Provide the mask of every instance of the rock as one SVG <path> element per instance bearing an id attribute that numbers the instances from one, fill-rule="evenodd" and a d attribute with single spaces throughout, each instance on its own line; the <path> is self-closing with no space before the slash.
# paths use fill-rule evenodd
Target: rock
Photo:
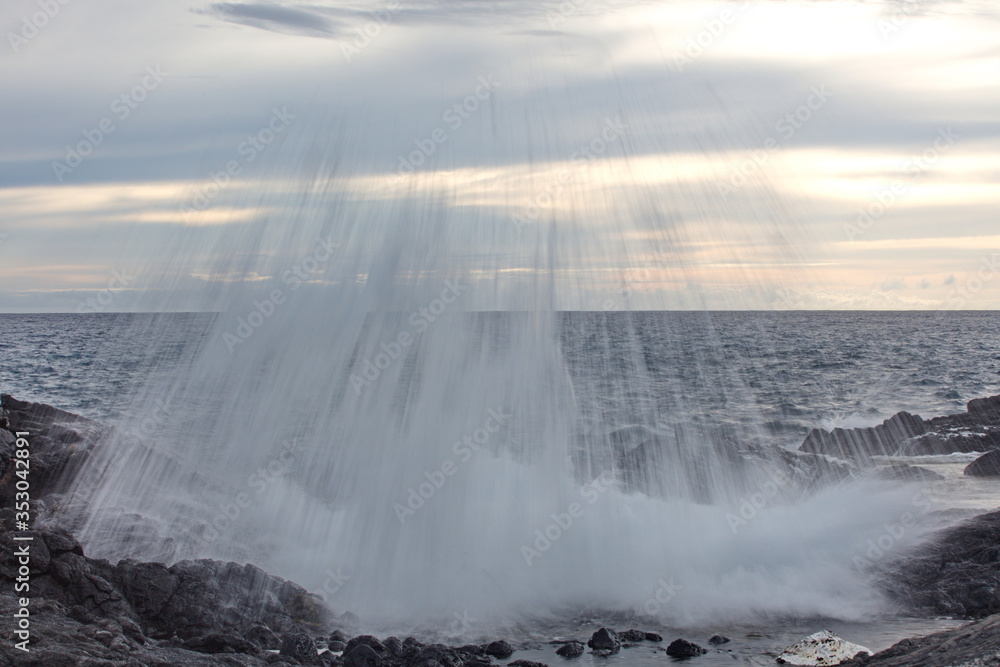
<path id="1" fill-rule="evenodd" d="M 653 642 L 663 642 L 663 637 L 657 633 L 649 632 L 645 632 L 645 640 Z"/>
<path id="2" fill-rule="evenodd" d="M 813 429 L 807 436 L 800 447 L 799 451 L 864 462 L 869 462 L 872 456 L 895 454 L 901 443 L 910 438 L 927 433 L 927 426 L 923 419 L 907 412 L 899 412 L 875 427 L 850 429 L 836 428 L 829 432 L 822 429 Z"/>
<path id="3" fill-rule="evenodd" d="M 328 650 L 335 652 L 344 652 L 346 649 L 346 643 L 339 641 L 328 641 Z"/>
<path id="4" fill-rule="evenodd" d="M 512 655 L 514 651 L 513 647 L 507 642 L 503 640 L 493 641 L 484 647 L 484 652 L 488 655 L 496 657 L 500 659 L 505 659 Z"/>
<path id="5" fill-rule="evenodd" d="M 556 650 L 556 654 L 567 659 L 578 657 L 584 653 L 585 647 L 582 642 L 572 641 L 563 645 Z"/>
<path id="6" fill-rule="evenodd" d="M 985 454 L 974 461 L 964 469 L 964 474 L 969 476 L 986 477 L 1000 477 L 1000 450 L 995 450 Z"/>
<path id="7" fill-rule="evenodd" d="M 986 667 L 996 665 L 1000 656 L 1000 614 L 954 629 L 914 639 L 906 639 L 887 649 L 872 656 L 857 659 L 848 664 L 866 667 Z"/>
<path id="8" fill-rule="evenodd" d="M 884 565 L 881 587 L 895 601 L 912 613 L 977 618 L 1000 612 L 1000 511 L 981 515 L 935 533 L 930 538 L 907 553 Z"/>
<path id="9" fill-rule="evenodd" d="M 944 476 L 937 473 L 926 468 L 916 466 L 901 464 L 894 464 L 880 469 L 874 474 L 878 478 L 891 481 L 924 482 L 931 482 L 945 480 Z"/>
<path id="10" fill-rule="evenodd" d="M 619 634 L 619 636 L 622 641 L 633 642 L 640 642 L 646 640 L 646 633 L 635 629 L 629 629 Z"/>
<path id="11" fill-rule="evenodd" d="M 257 624 L 250 627 L 242 636 L 263 650 L 276 650 L 280 649 L 282 638 L 265 625 Z"/>
<path id="12" fill-rule="evenodd" d="M 719 645 L 731 642 L 731 640 L 727 637 L 720 635 L 714 635 L 709 639 L 709 643 L 715 645 Z"/>
<path id="13" fill-rule="evenodd" d="M 197 652 L 213 654 L 226 653 L 242 653 L 250 655 L 256 655 L 260 653 L 259 648 L 247 640 L 232 635 L 220 634 L 211 634 L 205 636 L 188 640 L 183 645 L 186 649 Z"/>
<path id="14" fill-rule="evenodd" d="M 614 630 L 602 627 L 593 634 L 587 645 L 591 648 L 597 650 L 616 650 L 620 648 L 621 642 L 620 638 Z"/>
<path id="15" fill-rule="evenodd" d="M 367 645 L 380 655 L 386 654 L 386 649 L 382 642 L 375 637 L 370 635 L 363 635 L 353 638 L 346 643 L 345 654 L 350 652 L 359 645 Z"/>
<path id="16" fill-rule="evenodd" d="M 403 654 L 404 651 L 403 642 L 396 637 L 391 636 L 382 642 L 382 643 L 387 653 L 392 656 L 399 656 Z"/>
<path id="17" fill-rule="evenodd" d="M 690 658 L 702 655 L 709 651 L 692 642 L 680 638 L 675 640 L 667 647 L 666 651 L 667 655 L 676 658 Z"/>
<path id="18" fill-rule="evenodd" d="M 1000 395 L 974 399 L 968 402 L 967 407 L 967 412 L 971 414 L 985 418 L 992 419 L 1000 418 Z"/>
<path id="19" fill-rule="evenodd" d="M 346 651 L 343 657 L 343 667 L 381 667 L 383 660 L 380 654 L 367 644 L 357 644 L 353 648 Z"/>
<path id="20" fill-rule="evenodd" d="M 314 642 L 310 636 L 304 633 L 286 635 L 283 639 L 280 647 L 279 654 L 281 656 L 296 659 L 300 664 L 307 665 L 322 665 L 322 661 L 319 659 L 316 647 Z"/>
<path id="21" fill-rule="evenodd" d="M 508 663 L 508 667 L 549 667 L 544 663 L 537 662 L 520 659 L 515 661 Z"/>
<path id="22" fill-rule="evenodd" d="M 827 666 L 838 665 L 845 661 L 850 660 L 863 653 L 870 654 L 870 650 L 862 646 L 846 641 L 829 631 L 821 631 L 806 637 L 795 644 L 784 649 L 776 660 L 780 664 L 785 664 L 805 666 Z"/>
<path id="23" fill-rule="evenodd" d="M 409 667 L 463 667 L 463 660 L 455 650 L 449 647 L 439 644 L 432 644 L 421 647 L 409 664 Z"/>

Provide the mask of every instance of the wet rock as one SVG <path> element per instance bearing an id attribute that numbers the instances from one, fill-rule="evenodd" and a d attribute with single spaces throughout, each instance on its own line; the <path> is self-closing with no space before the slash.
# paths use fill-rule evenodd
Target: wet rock
<path id="1" fill-rule="evenodd" d="M 646 637 L 646 633 L 635 629 L 629 629 L 619 634 L 621 641 L 634 642 L 638 642 L 645 641 Z"/>
<path id="2" fill-rule="evenodd" d="M 382 643 L 387 653 L 392 656 L 401 656 L 404 650 L 402 641 L 393 635 L 384 640 Z"/>
<path id="3" fill-rule="evenodd" d="M 714 635 L 709 639 L 709 643 L 715 645 L 719 645 L 731 642 L 731 640 L 727 637 L 720 635 Z"/>
<path id="4" fill-rule="evenodd" d="M 967 413 L 987 419 L 1000 419 L 1000 395 L 974 399 L 968 402 L 967 407 Z"/>
<path id="5" fill-rule="evenodd" d="M 645 640 L 653 642 L 663 642 L 663 637 L 657 633 L 649 632 L 645 632 Z"/>
<path id="6" fill-rule="evenodd" d="M 680 638 L 675 640 L 667 647 L 666 651 L 667 655 L 677 658 L 690 658 L 699 656 L 708 652 L 708 650 L 692 642 Z"/>
<path id="7" fill-rule="evenodd" d="M 828 631 L 821 631 L 806 637 L 802 640 L 783 650 L 776 660 L 780 664 L 784 664 L 804 666 L 834 666 L 853 659 L 861 654 L 869 655 L 871 651 L 864 647 L 847 641 Z"/>
<path id="8" fill-rule="evenodd" d="M 847 429 L 839 428 L 828 431 L 821 429 L 813 429 L 807 436 L 800 447 L 799 451 L 836 457 L 842 459 L 870 462 L 872 456 L 896 454 L 900 444 L 908 439 L 925 434 L 928 429 L 923 419 L 907 412 L 899 412 L 876 427 Z"/>
<path id="9" fill-rule="evenodd" d="M 905 555 L 889 563 L 884 569 L 881 587 L 902 606 L 913 613 L 979 618 L 1000 612 L 1000 512 L 991 512 L 970 519 L 958 525 L 940 531 Z"/>
<path id="10" fill-rule="evenodd" d="M 282 638 L 265 625 L 257 624 L 250 627 L 242 636 L 263 650 L 276 650 L 280 649 Z"/>
<path id="11" fill-rule="evenodd" d="M 858 658 L 845 664 L 861 667 L 929 667 L 991 667 L 997 664 L 1000 653 L 1000 614 L 954 629 L 914 639 L 906 639 L 883 651 L 871 656 Z"/>
<path id="12" fill-rule="evenodd" d="M 514 651 L 513 647 L 507 642 L 503 640 L 498 640 L 490 643 L 484 647 L 484 652 L 488 655 L 501 659 L 505 659 L 512 655 Z"/>
<path id="13" fill-rule="evenodd" d="M 463 667 L 463 661 L 460 655 L 452 648 L 439 644 L 430 644 L 422 647 L 409 664 L 409 667 Z"/>
<path id="14" fill-rule="evenodd" d="M 279 652 L 280 656 L 291 658 L 304 665 L 321 665 L 322 661 L 319 659 L 316 647 L 314 642 L 310 636 L 304 633 L 284 635 Z"/>
<path id="15" fill-rule="evenodd" d="M 242 653 L 250 655 L 256 655 L 260 653 L 259 648 L 247 640 L 232 635 L 220 634 L 212 634 L 192 639 L 185 642 L 183 647 L 189 650 L 201 653 L 215 654 L 224 653 Z"/>
<path id="16" fill-rule="evenodd" d="M 964 474 L 969 476 L 986 477 L 1000 477 L 1000 449 L 987 453 L 980 457 L 970 464 L 964 470 Z"/>
<path id="17" fill-rule="evenodd" d="M 621 640 L 618 634 L 613 630 L 606 628 L 600 628 L 598 631 L 594 632 L 587 644 L 590 648 L 597 650 L 610 651 L 618 650 L 621 644 Z"/>
<path id="18" fill-rule="evenodd" d="M 544 663 L 537 662 L 520 659 L 515 661 L 508 663 L 508 667 L 548 667 L 548 665 Z"/>
<path id="19" fill-rule="evenodd" d="M 359 645 L 364 645 L 368 646 L 381 655 L 386 654 L 386 649 L 382 642 L 374 636 L 368 635 L 362 635 L 353 638 L 346 643 L 345 654 L 350 652 Z"/>
<path id="20" fill-rule="evenodd" d="M 572 641 L 563 645 L 556 650 L 556 654 L 567 659 L 578 657 L 584 653 L 585 647 L 582 642 Z"/>
<path id="21" fill-rule="evenodd" d="M 344 667 L 381 667 L 383 660 L 381 655 L 368 644 L 357 644 L 353 648 L 349 649 L 344 653 L 343 660 Z"/>

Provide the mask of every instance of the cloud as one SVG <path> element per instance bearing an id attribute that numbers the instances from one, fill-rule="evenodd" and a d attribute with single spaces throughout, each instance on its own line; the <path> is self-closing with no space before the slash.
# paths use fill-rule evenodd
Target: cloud
<path id="1" fill-rule="evenodd" d="M 321 16 L 315 12 L 305 9 L 259 3 L 214 3 L 205 10 L 194 10 L 200 13 L 209 14 L 230 22 L 281 33 L 321 37 L 332 37 L 343 33 L 345 26 L 339 21 Z"/>

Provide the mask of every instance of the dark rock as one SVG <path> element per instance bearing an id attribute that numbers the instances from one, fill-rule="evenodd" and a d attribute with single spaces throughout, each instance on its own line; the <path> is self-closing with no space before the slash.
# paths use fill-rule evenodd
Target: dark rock
<path id="1" fill-rule="evenodd" d="M 381 667 L 383 660 L 380 654 L 368 644 L 359 643 L 352 648 L 346 651 L 343 657 L 343 663 L 344 667 Z"/>
<path id="2" fill-rule="evenodd" d="M 619 634 L 619 636 L 622 641 L 633 642 L 638 642 L 645 641 L 646 637 L 646 633 L 635 629 L 629 629 Z"/>
<path id="3" fill-rule="evenodd" d="M 585 647 L 582 642 L 573 641 L 565 644 L 556 650 L 556 654 L 567 659 L 578 657 L 584 653 Z"/>
<path id="4" fill-rule="evenodd" d="M 962 665 L 969 667 L 986 667 L 998 664 L 1000 653 L 1000 614 L 954 629 L 914 639 L 906 639 L 883 651 L 867 657 L 857 658 L 845 664 L 863 667 L 951 667 Z"/>
<path id="5" fill-rule="evenodd" d="M 409 667 L 464 667 L 462 658 L 454 649 L 440 644 L 431 644 L 421 648 L 409 664 Z"/>
<path id="6" fill-rule="evenodd" d="M 1000 395 L 974 399 L 968 402 L 967 407 L 967 412 L 980 417 L 990 419 L 1000 419 Z"/>
<path id="7" fill-rule="evenodd" d="M 346 643 L 339 641 L 329 641 L 327 646 L 330 651 L 337 652 L 344 652 L 346 649 Z"/>
<path id="8" fill-rule="evenodd" d="M 893 481 L 931 482 L 945 480 L 944 476 L 937 473 L 926 468 L 902 464 L 894 464 L 880 469 L 876 471 L 875 476 L 881 479 Z"/>
<path id="9" fill-rule="evenodd" d="M 542 663 L 520 659 L 515 661 L 508 663 L 508 667 L 549 667 L 544 663 Z"/>
<path id="10" fill-rule="evenodd" d="M 883 569 L 882 588 L 905 608 L 914 613 L 979 618 L 1000 612 L 1000 512 L 992 512 L 975 517 L 960 524 L 940 531 L 905 555 L 888 563 Z"/>
<path id="11" fill-rule="evenodd" d="M 243 633 L 243 637 L 263 650 L 279 650 L 282 642 L 281 637 L 274 632 L 267 626 L 259 624 L 255 624 Z"/>
<path id="12" fill-rule="evenodd" d="M 987 451 L 1000 448 L 1000 429 L 988 429 L 981 433 L 973 433 L 963 430 L 959 432 L 932 432 L 902 442 L 896 454 L 900 456 L 924 456 Z"/>
<path id="13" fill-rule="evenodd" d="M 79 605 L 76 605 L 71 608 L 67 614 L 68 617 L 73 619 L 82 624 L 92 624 L 98 619 L 91 611 L 84 607 Z"/>
<path id="14" fill-rule="evenodd" d="M 799 451 L 864 462 L 869 462 L 872 456 L 895 454 L 903 441 L 927 433 L 927 426 L 923 419 L 907 412 L 899 412 L 875 427 L 850 429 L 836 428 L 829 432 L 822 429 L 813 429 L 807 436 L 800 447 Z"/>
<path id="15" fill-rule="evenodd" d="M 996 477 L 1000 476 L 1000 450 L 996 450 L 987 453 L 978 458 L 967 466 L 964 470 L 964 474 L 969 476 L 986 477 Z"/>
<path id="16" fill-rule="evenodd" d="M 213 654 L 224 653 L 242 653 L 250 655 L 256 655 L 260 653 L 259 648 L 247 640 L 232 635 L 220 634 L 211 634 L 185 641 L 184 648 L 197 652 Z"/>
<path id="17" fill-rule="evenodd" d="M 593 634 L 587 645 L 591 648 L 597 650 L 617 650 L 621 644 L 620 638 L 615 631 L 607 628 L 601 628 Z"/>
<path id="18" fill-rule="evenodd" d="M 386 649 L 382 642 L 375 637 L 370 635 L 362 635 L 351 639 L 347 644 L 345 650 L 345 655 L 350 652 L 356 647 L 360 645 L 364 645 L 368 646 L 381 655 L 386 653 Z"/>
<path id="19" fill-rule="evenodd" d="M 707 650 L 693 643 L 683 639 L 676 639 L 667 647 L 666 651 L 667 655 L 677 658 L 689 658 L 699 656 L 708 652 Z"/>
<path id="20" fill-rule="evenodd" d="M 731 640 L 727 637 L 720 635 L 714 635 L 709 639 L 709 643 L 715 645 L 719 645 L 731 642 Z"/>
<path id="21" fill-rule="evenodd" d="M 292 658 L 304 665 L 321 665 L 322 661 L 319 659 L 315 643 L 309 635 L 302 633 L 286 635 L 283 639 L 280 647 L 279 654 L 284 657 Z"/>
<path id="22" fill-rule="evenodd" d="M 653 642 L 663 642 L 663 637 L 657 633 L 649 632 L 645 632 L 645 640 Z"/>
<path id="23" fill-rule="evenodd" d="M 404 650 L 403 643 L 397 637 L 391 636 L 382 642 L 382 643 L 387 653 L 392 656 L 399 656 L 403 654 Z"/>
<path id="24" fill-rule="evenodd" d="M 514 653 L 513 647 L 507 642 L 503 640 L 498 640 L 490 643 L 484 647 L 484 652 L 488 655 L 503 659 L 507 658 Z"/>

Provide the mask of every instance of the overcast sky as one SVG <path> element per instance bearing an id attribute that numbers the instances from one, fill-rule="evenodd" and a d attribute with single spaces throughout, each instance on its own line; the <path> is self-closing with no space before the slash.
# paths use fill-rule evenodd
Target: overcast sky
<path id="1" fill-rule="evenodd" d="M 339 253 L 305 272 L 312 289 L 329 289 L 459 276 L 472 286 L 472 308 L 524 306 L 510 294 L 544 276 L 554 287 L 556 308 L 1000 308 L 1000 10 L 994 2 L 673 2 L 490 0 L 401 0 L 397 2 L 200 2 L 196 0 L 6 0 L 0 10 L 3 139 L 0 163 L 0 311 L 215 310 L 234 283 L 269 290 L 327 239 Z"/>

